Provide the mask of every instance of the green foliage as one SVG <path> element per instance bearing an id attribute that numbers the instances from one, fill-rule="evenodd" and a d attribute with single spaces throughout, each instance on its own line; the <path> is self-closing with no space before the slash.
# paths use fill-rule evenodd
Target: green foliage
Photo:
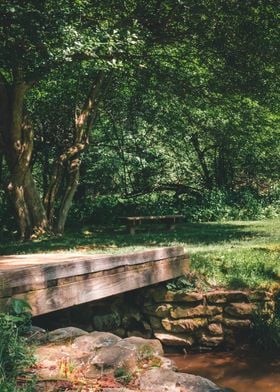
<path id="1" fill-rule="evenodd" d="M 191 275 L 189 276 L 190 275 L 186 276 L 183 276 L 173 280 L 167 283 L 166 286 L 167 289 L 173 291 L 187 290 L 191 291 L 195 289 L 196 287 L 196 279 L 191 279 Z"/>
<path id="2" fill-rule="evenodd" d="M 34 364 L 34 360 L 30 348 L 27 346 L 25 338 L 20 335 L 21 325 L 25 323 L 24 317 L 1 313 L 0 316 L 0 381 L 1 391 L 11 391 L 16 390 L 16 377 L 23 374 L 27 368 Z M 20 327 L 17 327 L 19 323 Z"/>
<path id="3" fill-rule="evenodd" d="M 1 392 L 35 392 L 35 390 L 36 390 L 33 382 L 29 383 L 27 384 L 29 385 L 23 385 L 19 387 L 14 381 L 10 381 L 4 380 L 5 381 L 0 381 Z"/>
<path id="4" fill-rule="evenodd" d="M 118 382 L 125 385 L 129 384 L 132 379 L 133 379 L 133 375 L 127 369 L 123 367 L 119 367 L 118 369 L 117 367 L 114 373 L 114 376 Z"/>
<path id="5" fill-rule="evenodd" d="M 265 316 L 260 314 L 255 314 L 253 321 L 252 342 L 260 351 L 278 352 L 280 348 L 280 318 L 278 314 L 275 314 L 270 317 Z"/>
<path id="6" fill-rule="evenodd" d="M 31 321 L 32 315 L 30 311 L 31 310 L 31 306 L 25 301 L 26 300 L 13 298 L 11 302 L 10 308 L 10 312 L 9 312 L 13 317 L 14 322 L 16 322 L 18 333 L 21 335 L 27 332 L 29 332 L 31 325 Z"/>
<path id="7" fill-rule="evenodd" d="M 211 192 L 205 192 L 201 199 L 196 200 L 183 196 L 180 202 L 180 212 L 184 214 L 190 221 L 216 221 L 239 220 L 254 220 L 270 218 L 276 218 L 280 216 L 279 193 L 278 187 L 262 194 L 261 194 L 249 188 L 245 188 L 235 191 L 229 191 L 216 189 Z"/>
<path id="8" fill-rule="evenodd" d="M 181 277 L 174 279 L 166 283 L 166 288 L 171 291 L 193 291 L 197 290 L 204 291 L 208 289 L 209 288 L 209 284 L 207 282 L 207 277 L 203 277 L 203 276 L 199 274 L 194 270 Z"/>
<path id="9" fill-rule="evenodd" d="M 16 392 L 20 391 L 25 392 L 32 392 L 34 389 L 34 380 L 30 379 L 24 386 L 18 388 L 16 380 L 18 376 L 25 374 L 26 370 L 35 363 L 31 348 L 27 344 L 26 339 L 22 336 L 30 330 L 31 322 L 30 306 L 26 301 L 19 299 L 12 299 L 11 305 L 8 313 L 0 313 L 0 386 L 1 392 Z"/>
<path id="10" fill-rule="evenodd" d="M 185 195 L 177 195 L 173 192 L 155 192 L 148 194 L 127 198 L 120 195 L 99 195 L 91 194 L 91 186 L 84 196 L 75 201 L 69 217 L 69 225 L 78 221 L 83 224 L 100 224 L 117 223 L 119 217 L 124 216 L 183 214 L 188 222 L 224 221 L 231 220 L 254 220 L 270 218 L 277 218 L 280 214 L 280 206 L 279 202 L 280 198 L 278 186 L 263 195 L 261 195 L 249 189 L 243 189 L 235 192 L 216 189 L 211 192 L 205 191 L 201 196 L 196 198 Z"/>
<path id="11" fill-rule="evenodd" d="M 47 195 L 54 163 L 63 151 L 72 146 L 75 134 L 75 120 L 82 109 L 91 86 L 100 70 L 106 75 L 107 82 L 102 91 L 98 114 L 91 124 L 86 140 L 89 146 L 86 152 L 76 154 L 73 159 L 81 159 L 80 174 L 81 185 L 72 210 L 70 224 L 77 220 L 86 222 L 89 217 L 94 222 L 104 223 L 115 219 L 118 215 L 183 213 L 189 221 L 208 221 L 232 219 L 255 219 L 279 216 L 279 197 L 268 201 L 273 188 L 279 187 L 279 39 L 277 7 L 271 2 L 242 2 L 234 0 L 229 3 L 204 0 L 184 2 L 179 0 L 110 2 L 81 0 L 50 0 L 46 2 L 13 0 L 3 0 L 0 4 L 0 70 L 1 86 L 9 89 L 19 82 L 30 84 L 30 89 L 26 95 L 24 113 L 34 130 L 34 152 L 32 157 L 31 168 L 41 195 Z M 16 223 L 9 218 L 13 213 L 7 202 L 5 193 L 0 191 L 0 223 L 5 233 L 14 231 Z M 1 187 L 6 189 L 9 179 L 5 165 L 0 174 Z M 63 176 L 57 198 L 64 199 L 64 193 L 67 188 L 67 176 Z M 59 203 L 56 199 L 55 210 L 59 214 Z M 3 141 L 7 131 L 3 130 Z"/>

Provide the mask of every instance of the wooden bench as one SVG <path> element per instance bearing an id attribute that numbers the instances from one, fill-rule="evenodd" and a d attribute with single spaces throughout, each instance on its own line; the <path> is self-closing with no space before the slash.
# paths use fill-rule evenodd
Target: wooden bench
<path id="1" fill-rule="evenodd" d="M 120 218 L 127 226 L 128 231 L 131 235 L 135 235 L 136 226 L 142 223 L 143 222 L 148 222 L 155 221 L 166 223 L 166 226 L 168 230 L 174 230 L 175 226 L 177 223 L 182 221 L 185 217 L 182 215 L 165 215 L 161 216 L 136 216 L 120 217 Z"/>

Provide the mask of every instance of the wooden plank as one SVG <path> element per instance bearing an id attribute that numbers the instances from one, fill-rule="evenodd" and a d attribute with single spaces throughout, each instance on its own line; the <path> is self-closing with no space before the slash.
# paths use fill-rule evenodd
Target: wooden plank
<path id="1" fill-rule="evenodd" d="M 119 218 L 125 221 L 135 221 L 148 220 L 146 221 L 153 220 L 159 220 L 178 219 L 183 219 L 186 217 L 183 215 L 162 215 L 160 216 L 154 215 L 150 216 L 133 216 L 121 217 Z"/>
<path id="2" fill-rule="evenodd" d="M 175 224 L 179 221 L 185 218 L 183 215 L 165 215 L 161 216 L 136 216 L 120 217 L 120 219 L 124 221 L 126 223 L 128 231 L 131 235 L 135 235 L 136 230 L 136 226 L 138 223 L 138 225 L 142 223 L 142 221 L 144 221 L 148 222 L 153 221 L 166 222 L 168 231 L 169 230 L 174 230 L 175 228 Z"/>
<path id="3" fill-rule="evenodd" d="M 120 266 L 131 266 L 140 264 L 155 260 L 155 261 L 184 255 L 184 247 L 173 247 L 159 248 L 132 253 L 117 255 L 104 255 L 76 254 L 71 253 L 65 254 L 44 254 L 30 255 L 4 256 L 0 258 L 0 298 L 11 295 L 16 292 L 24 292 L 37 289 L 41 289 L 53 285 L 53 281 L 64 278 L 81 275 L 110 270 Z"/>
<path id="4" fill-rule="evenodd" d="M 155 261 L 151 261 L 140 264 L 120 266 L 110 270 L 101 271 L 87 275 L 81 280 L 69 282 L 65 279 L 58 281 L 58 286 L 41 289 L 15 295 L 14 298 L 19 298 L 27 300 L 32 307 L 32 313 L 34 316 L 46 313 L 87 302 L 100 299 L 164 281 L 180 276 L 187 272 L 189 265 L 188 261 L 185 255 Z M 1 302 L 3 306 L 9 300 L 2 298 Z M 71 277 L 70 280 L 76 277 Z"/>

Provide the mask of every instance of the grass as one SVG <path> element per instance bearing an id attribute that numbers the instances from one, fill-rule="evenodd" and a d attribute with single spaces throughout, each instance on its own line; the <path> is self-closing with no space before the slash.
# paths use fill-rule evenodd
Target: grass
<path id="1" fill-rule="evenodd" d="M 124 226 L 99 227 L 86 227 L 74 230 L 69 230 L 63 237 L 51 238 L 43 238 L 39 240 L 23 242 L 9 241 L 0 244 L 0 254 L 15 254 L 24 253 L 70 251 L 83 251 L 91 253 L 122 253 L 140 250 L 150 247 L 182 245 L 191 256 L 191 268 L 205 276 L 211 285 L 226 286 L 234 288 L 249 287 L 266 287 L 280 284 L 280 219 L 262 221 L 239 221 L 220 223 L 200 223 L 179 225 L 174 232 L 166 232 L 161 225 L 140 226 L 135 236 L 131 236 L 126 233 Z"/>

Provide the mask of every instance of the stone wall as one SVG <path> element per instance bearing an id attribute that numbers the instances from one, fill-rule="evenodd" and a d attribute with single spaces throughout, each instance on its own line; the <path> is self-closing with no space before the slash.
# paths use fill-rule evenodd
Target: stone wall
<path id="1" fill-rule="evenodd" d="M 252 327 L 252 320 L 256 312 L 269 315 L 275 310 L 275 299 L 273 294 L 263 290 L 247 291 L 233 291 L 219 290 L 204 292 L 193 292 L 181 291 L 177 292 L 169 291 L 163 287 L 158 287 L 149 290 L 146 296 L 146 301 L 144 304 L 144 313 L 148 315 L 154 336 L 160 340 L 165 346 L 180 346 L 189 349 L 207 350 L 219 347 L 233 347 L 241 343 L 242 340 L 249 341 L 250 330 Z"/>
<path id="2" fill-rule="evenodd" d="M 249 340 L 254 314 L 258 312 L 269 315 L 275 310 L 275 294 L 262 290 L 249 291 L 219 290 L 205 292 L 173 291 L 168 291 L 163 284 L 111 297 L 105 300 L 92 302 L 34 318 L 34 324 L 50 330 L 67 326 L 73 326 L 81 328 L 89 332 L 94 331 L 103 331 L 112 332 L 121 337 L 138 336 L 146 338 L 156 337 L 167 347 L 196 350 L 209 350 L 219 347 L 223 348 L 233 347 Z"/>

